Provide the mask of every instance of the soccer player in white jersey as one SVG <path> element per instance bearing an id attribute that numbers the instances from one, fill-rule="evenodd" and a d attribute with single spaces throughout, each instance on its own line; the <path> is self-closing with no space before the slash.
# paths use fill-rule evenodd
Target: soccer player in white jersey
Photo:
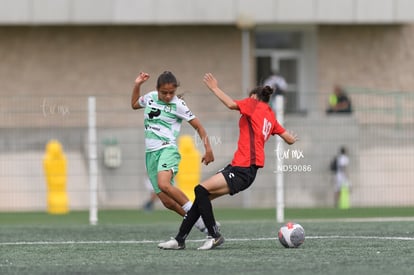
<path id="1" fill-rule="evenodd" d="M 179 135 L 181 124 L 183 120 L 187 121 L 197 132 L 203 142 L 205 153 L 202 158 L 202 162 L 207 165 L 215 159 L 205 130 L 200 121 L 190 110 L 184 101 L 176 96 L 176 91 L 179 85 L 175 76 L 170 71 L 165 71 L 158 78 L 155 90 L 141 96 L 141 85 L 149 79 L 150 75 L 144 72 L 139 73 L 136 79 L 131 98 L 131 105 L 133 109 L 144 109 L 145 142 L 146 150 L 146 167 L 148 175 L 154 190 L 165 207 L 183 216 L 187 213 L 193 204 L 181 190 L 174 186 L 174 177 L 178 171 L 178 166 L 181 158 L 176 143 L 177 136 Z M 200 218 L 195 225 L 199 230 L 207 234 L 208 232 L 201 218 Z"/>

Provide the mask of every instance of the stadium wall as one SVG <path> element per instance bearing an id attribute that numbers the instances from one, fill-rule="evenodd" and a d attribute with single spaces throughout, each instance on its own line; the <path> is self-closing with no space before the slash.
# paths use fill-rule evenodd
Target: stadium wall
<path id="1" fill-rule="evenodd" d="M 71 209 L 85 208 L 85 200 L 77 192 L 86 188 L 85 145 L 87 119 L 86 98 L 90 95 L 97 96 L 99 149 L 101 155 L 105 139 L 115 137 L 121 143 L 124 161 L 120 170 L 106 169 L 100 162 L 101 206 L 110 208 L 137 207 L 149 192 L 142 183 L 143 164 L 142 115 L 130 109 L 129 97 L 135 76 L 141 70 L 147 70 L 153 76 L 145 88 L 154 88 L 156 76 L 164 70 L 172 70 L 181 82 L 180 91 L 185 92 L 186 101 L 205 124 L 210 134 L 215 137 L 216 163 L 203 169 L 203 177 L 209 176 L 229 160 L 235 147 L 237 113 L 228 111 L 213 97 L 209 95 L 201 80 L 204 73 L 210 70 L 218 76 L 223 89 L 236 98 L 244 96 L 247 91 L 241 91 L 241 35 L 237 28 L 229 26 L 148 26 L 144 27 L 122 26 L 58 26 L 30 27 L 0 27 L 0 50 L 2 61 L 0 66 L 1 106 L 0 126 L 2 133 L 1 151 L 2 159 L 1 194 L 14 202 L 1 206 L 3 210 L 44 209 L 44 180 L 40 169 L 45 145 L 50 138 L 57 138 L 62 141 L 69 154 L 71 162 L 71 180 L 80 185 L 72 185 L 75 198 Z M 414 43 L 414 25 L 378 26 L 319 26 L 317 33 L 318 54 L 317 58 L 318 91 L 308 91 L 310 97 L 318 96 L 319 106 L 307 114 L 287 115 L 285 126 L 300 134 L 301 140 L 294 149 L 303 151 L 305 157 L 297 162 L 312 167 L 313 173 L 293 173 L 286 176 L 287 206 L 330 206 L 332 202 L 332 186 L 327 164 L 339 145 L 344 144 L 350 147 L 352 179 L 354 185 L 352 201 L 353 206 L 380 205 L 413 205 L 413 188 L 408 184 L 414 177 L 409 167 L 414 163 L 413 146 L 412 115 L 405 114 L 403 124 L 396 124 L 391 112 L 381 116 L 360 112 L 358 108 L 372 105 L 380 96 L 374 92 L 368 92 L 368 99 L 360 95 L 351 95 L 356 107 L 355 115 L 348 117 L 326 117 L 324 113 L 327 94 L 336 83 L 352 86 L 383 90 L 401 91 L 408 96 L 414 85 L 411 70 L 414 66 L 414 58 L 411 50 Z M 255 188 L 240 197 L 218 199 L 217 204 L 223 206 L 274 207 L 274 143 L 268 143 L 268 168 L 259 175 Z M 194 134 L 192 129 L 184 127 L 184 133 Z M 389 106 L 382 103 L 381 107 L 386 110 Z M 22 186 L 22 190 L 14 192 L 18 186 Z M 392 185 L 395 178 L 400 184 Z M 384 102 L 394 102 L 388 98 Z"/>
<path id="2" fill-rule="evenodd" d="M 122 26 L 105 26 L 17 27 L 0 27 L 0 51 L 2 58 L 0 69 L 1 95 L 32 96 L 40 99 L 39 105 L 48 104 L 46 96 L 109 95 L 121 95 L 129 93 L 135 76 L 140 70 L 147 70 L 152 76 L 147 88 L 155 87 L 155 77 L 164 70 L 172 70 L 181 82 L 181 91 L 186 93 L 205 92 L 201 79 L 205 72 L 210 71 L 220 76 L 221 83 L 226 91 L 237 97 L 244 96 L 247 91 L 241 91 L 241 34 L 237 28 L 229 26 L 148 26 L 144 27 Z M 318 26 L 316 34 L 317 52 L 315 69 L 317 73 L 317 90 L 306 91 L 310 94 L 317 94 L 318 104 L 308 112 L 323 112 L 327 104 L 326 93 L 330 92 L 335 84 L 339 84 L 350 87 L 361 87 L 387 91 L 411 91 L 414 85 L 411 70 L 414 66 L 414 55 L 411 50 L 414 45 L 414 24 L 408 25 L 378 25 L 364 26 L 324 25 Z M 207 110 L 215 114 L 224 115 L 220 108 L 214 109 L 217 104 L 195 104 L 199 114 Z M 15 102 L 2 104 L 5 112 L 19 102 L 18 98 Z M 30 120 L 30 127 L 35 126 L 42 117 Z M 252 86 L 256 81 L 252 73 L 250 81 Z M 6 121 L 0 121 L 0 126 L 7 127 Z M 252 69 L 254 72 L 254 60 L 252 55 Z M 164 46 L 163 41 L 168 41 L 168 47 Z"/>

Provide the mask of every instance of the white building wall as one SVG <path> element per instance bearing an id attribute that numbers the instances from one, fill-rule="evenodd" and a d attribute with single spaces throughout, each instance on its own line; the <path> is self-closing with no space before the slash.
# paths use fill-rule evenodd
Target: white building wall
<path id="1" fill-rule="evenodd" d="M 398 0 L 399 4 L 395 6 L 395 12 L 396 16 L 400 21 L 405 22 L 413 22 L 414 20 L 414 1 L 410 0 Z"/>
<path id="2" fill-rule="evenodd" d="M 70 18 L 70 15 L 68 11 L 70 11 L 70 3 L 65 0 L 46 0 L 42 1 L 37 1 L 40 2 L 35 4 L 29 2 L 30 12 L 28 15 L 29 20 L 32 20 L 33 23 L 58 23 L 56 22 L 63 23 L 68 22 Z"/>
<path id="3" fill-rule="evenodd" d="M 256 24 L 293 23 L 306 23 L 310 24 L 331 23 L 361 24 L 367 23 L 388 24 L 410 22 L 414 22 L 414 1 L 406 0 L 273 0 L 211 0 L 207 1 L 203 0 L 0 0 L 0 24 L 162 24 L 237 24 L 240 15 L 248 15 Z"/>

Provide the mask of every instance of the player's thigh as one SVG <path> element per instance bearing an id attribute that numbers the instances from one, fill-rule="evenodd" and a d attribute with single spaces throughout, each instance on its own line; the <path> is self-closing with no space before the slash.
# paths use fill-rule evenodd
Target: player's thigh
<path id="1" fill-rule="evenodd" d="M 199 184 L 202 186 L 209 192 L 212 199 L 225 194 L 228 194 L 230 190 L 229 189 L 226 181 L 222 173 L 218 173 Z"/>

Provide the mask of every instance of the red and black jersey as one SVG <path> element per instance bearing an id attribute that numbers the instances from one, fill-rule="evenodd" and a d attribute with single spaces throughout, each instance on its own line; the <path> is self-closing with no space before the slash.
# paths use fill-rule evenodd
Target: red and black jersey
<path id="1" fill-rule="evenodd" d="M 239 132 L 238 148 L 234 155 L 231 165 L 234 166 L 248 167 L 254 165 L 260 167 L 264 166 L 265 159 L 264 146 L 270 135 L 279 135 L 285 132 L 285 130 L 277 121 L 274 113 L 268 104 L 252 98 L 246 98 L 246 99 L 235 101 L 240 110 L 241 116 L 239 122 Z"/>

